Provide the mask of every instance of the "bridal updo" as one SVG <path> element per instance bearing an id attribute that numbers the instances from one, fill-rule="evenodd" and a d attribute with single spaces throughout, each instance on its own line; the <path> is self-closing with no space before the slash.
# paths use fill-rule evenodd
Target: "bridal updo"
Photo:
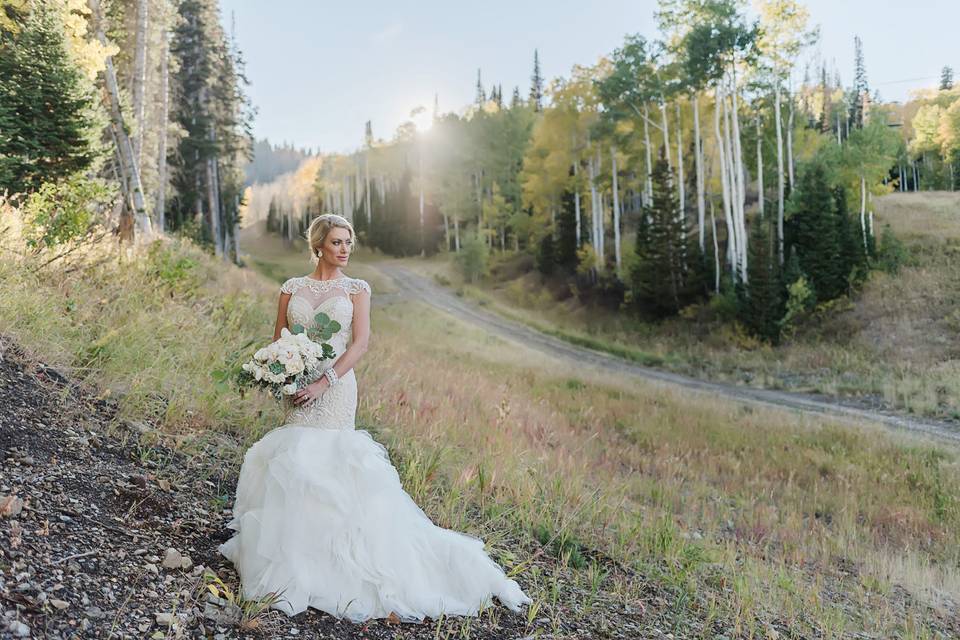
<path id="1" fill-rule="evenodd" d="M 336 227 L 347 229 L 350 233 L 350 239 L 355 242 L 356 240 L 355 233 L 352 224 L 345 218 L 337 214 L 328 213 L 317 216 L 310 224 L 305 234 L 310 246 L 312 259 L 315 263 L 318 259 L 318 253 L 321 249 L 327 235 L 331 229 Z"/>

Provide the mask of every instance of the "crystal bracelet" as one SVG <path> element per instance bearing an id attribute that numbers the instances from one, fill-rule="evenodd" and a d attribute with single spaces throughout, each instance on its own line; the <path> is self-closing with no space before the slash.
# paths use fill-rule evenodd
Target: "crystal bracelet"
<path id="1" fill-rule="evenodd" d="M 328 380 L 331 387 L 336 384 L 339 380 L 338 374 L 336 372 L 333 367 L 329 367 L 324 373 Z"/>

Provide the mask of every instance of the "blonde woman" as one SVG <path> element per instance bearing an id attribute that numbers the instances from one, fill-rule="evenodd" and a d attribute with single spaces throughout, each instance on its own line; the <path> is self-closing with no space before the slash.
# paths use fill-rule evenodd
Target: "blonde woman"
<path id="1" fill-rule="evenodd" d="M 496 597 L 514 612 L 531 600 L 486 554 L 482 540 L 434 525 L 403 489 L 385 449 L 365 431 L 355 429 L 357 389 L 354 367 L 367 350 L 370 334 L 370 285 L 366 282 L 343 274 L 356 238 L 351 223 L 339 215 L 323 214 L 311 223 L 308 236 L 315 267 L 311 274 L 287 280 L 281 288 L 274 336 L 278 338 L 282 329 L 298 323 L 308 328 L 321 311 L 342 326 L 329 341 L 338 355 L 324 362 L 324 376 L 292 397 L 295 407 L 284 425 L 269 432 L 247 451 L 240 473 L 230 527 L 237 532 L 218 549 L 233 562 L 240 575 L 245 598 L 259 599 L 273 592 L 281 595 L 274 607 L 292 616 L 312 607 L 355 622 L 387 617 L 411 622 L 446 615 L 475 615 Z"/>

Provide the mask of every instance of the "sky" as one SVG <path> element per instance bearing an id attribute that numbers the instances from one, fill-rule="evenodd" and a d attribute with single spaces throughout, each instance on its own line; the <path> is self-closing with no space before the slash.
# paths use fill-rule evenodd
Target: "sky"
<path id="1" fill-rule="evenodd" d="M 417 105 L 431 110 L 436 94 L 441 111 L 459 111 L 473 101 L 478 68 L 488 92 L 492 82 L 502 84 L 506 99 L 517 84 L 525 97 L 529 90 L 534 48 L 539 51 L 543 75 L 548 79 L 568 75 L 574 64 L 590 65 L 622 44 L 627 32 L 655 37 L 654 0 L 489 0 L 469 3 L 446 0 L 335 2 L 320 0 L 221 0 L 222 19 L 228 30 L 232 27 L 245 59 L 251 100 L 256 108 L 255 137 L 325 152 L 351 151 L 362 143 L 365 121 L 371 120 L 375 137 L 388 139 Z M 820 26 L 821 36 L 816 50 L 831 66 L 834 60 L 846 85 L 852 78 L 854 34 L 862 38 L 869 84 L 886 100 L 907 100 L 910 90 L 936 84 L 942 67 L 949 64 L 960 72 L 960 47 L 956 47 L 956 25 L 960 23 L 960 2 L 945 0 L 807 0 L 812 23 Z"/>

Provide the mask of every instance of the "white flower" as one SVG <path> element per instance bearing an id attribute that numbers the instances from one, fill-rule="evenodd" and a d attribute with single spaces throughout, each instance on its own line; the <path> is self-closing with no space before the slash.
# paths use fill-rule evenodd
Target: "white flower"
<path id="1" fill-rule="evenodd" d="M 298 357 L 297 357 L 284 363 L 285 369 L 288 374 L 298 374 L 304 371 L 304 364 L 302 360 Z"/>
<path id="2" fill-rule="evenodd" d="M 292 395 L 297 392 L 297 384 L 293 383 L 282 386 L 282 393 L 286 395 Z"/>

